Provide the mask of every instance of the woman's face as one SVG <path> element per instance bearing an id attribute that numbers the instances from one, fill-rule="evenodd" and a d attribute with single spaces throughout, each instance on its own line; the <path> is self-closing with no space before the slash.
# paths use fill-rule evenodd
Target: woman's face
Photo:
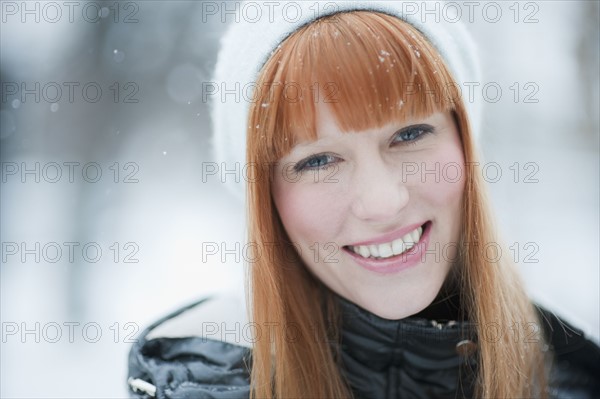
<path id="1" fill-rule="evenodd" d="M 457 255 L 457 247 L 461 226 L 461 207 L 465 176 L 464 159 L 458 130 L 451 113 L 435 113 L 425 118 L 390 124 L 380 129 L 343 133 L 326 107 L 320 103 L 317 115 L 317 142 L 300 142 L 277 163 L 273 184 L 273 198 L 285 229 L 308 269 L 334 292 L 379 316 L 388 319 L 400 319 L 417 313 L 429 305 L 437 295 Z"/>

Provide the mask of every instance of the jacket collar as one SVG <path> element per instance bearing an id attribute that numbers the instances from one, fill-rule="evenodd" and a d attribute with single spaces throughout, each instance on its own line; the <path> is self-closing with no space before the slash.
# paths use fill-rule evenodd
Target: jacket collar
<path id="1" fill-rule="evenodd" d="M 341 297 L 336 295 L 336 300 L 341 319 L 339 354 L 341 361 L 341 370 L 357 398 L 386 397 L 435 398 L 458 397 L 472 397 L 477 365 L 477 343 L 475 324 L 465 321 L 456 321 L 458 314 L 456 304 L 458 296 L 451 295 L 442 300 L 438 299 L 423 311 L 413 316 L 396 320 L 382 318 Z M 375 384 L 371 381 L 381 381 Z"/>
<path id="2" fill-rule="evenodd" d="M 341 348 L 343 352 L 357 361 L 368 365 L 374 370 L 385 370 L 391 366 L 406 367 L 414 360 L 414 366 L 429 368 L 438 368 L 442 366 L 457 366 L 463 362 L 465 358 L 474 358 L 477 345 L 475 325 L 469 322 L 461 322 L 441 318 L 429 319 L 417 315 L 397 320 L 384 319 L 341 297 L 336 295 L 342 320 L 341 333 Z M 443 314 L 442 310 L 447 306 L 446 300 L 426 308 L 426 313 Z"/>

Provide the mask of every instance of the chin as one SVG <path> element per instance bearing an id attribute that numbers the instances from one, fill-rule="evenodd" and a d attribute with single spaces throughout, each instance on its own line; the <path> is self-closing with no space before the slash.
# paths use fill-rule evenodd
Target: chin
<path id="1" fill-rule="evenodd" d="M 418 300 L 405 298 L 401 296 L 394 296 L 390 298 L 381 298 L 380 293 L 376 299 L 367 298 L 352 300 L 357 305 L 381 318 L 391 320 L 399 320 L 411 316 L 420 312 L 432 303 L 436 296 L 437 292 L 426 296 L 421 296 Z"/>

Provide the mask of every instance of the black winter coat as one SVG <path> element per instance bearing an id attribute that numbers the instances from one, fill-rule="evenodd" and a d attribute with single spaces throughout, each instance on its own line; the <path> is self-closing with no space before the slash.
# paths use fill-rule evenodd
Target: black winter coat
<path id="1" fill-rule="evenodd" d="M 478 340 L 472 323 L 440 322 L 448 314 L 452 314 L 453 304 L 448 301 L 428 308 L 416 315 L 400 320 L 384 320 L 337 295 L 342 310 L 341 348 L 343 372 L 351 385 L 355 398 L 469 398 L 473 396 L 472 386 L 477 368 L 476 357 Z M 241 302 L 225 298 L 207 298 L 179 310 L 158 321 L 145 330 L 131 349 L 129 357 L 129 390 L 133 398 L 186 399 L 216 398 L 221 399 L 248 398 L 251 344 L 243 342 L 249 331 L 239 320 L 243 320 Z M 542 331 L 550 345 L 547 349 L 555 354 L 555 364 L 551 377 L 551 398 L 600 399 L 600 348 L 593 342 L 585 338 L 581 331 L 562 321 L 551 312 L 538 308 L 543 322 Z M 506 330 L 492 329 L 487 339 L 498 339 L 501 333 L 510 334 L 521 333 L 516 339 L 535 339 L 534 329 Z"/>

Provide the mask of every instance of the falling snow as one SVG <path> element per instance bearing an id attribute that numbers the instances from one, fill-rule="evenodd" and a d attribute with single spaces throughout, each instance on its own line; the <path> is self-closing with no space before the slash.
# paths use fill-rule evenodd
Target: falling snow
<path id="1" fill-rule="evenodd" d="M 378 57 L 380 62 L 383 63 L 385 61 L 385 57 L 390 57 L 390 53 L 382 49 L 381 51 L 380 49 L 380 55 Z"/>
<path id="2" fill-rule="evenodd" d="M 123 62 L 125 58 L 125 54 L 124 52 L 117 49 L 114 49 L 113 52 L 113 60 L 118 63 L 119 63 Z"/>

